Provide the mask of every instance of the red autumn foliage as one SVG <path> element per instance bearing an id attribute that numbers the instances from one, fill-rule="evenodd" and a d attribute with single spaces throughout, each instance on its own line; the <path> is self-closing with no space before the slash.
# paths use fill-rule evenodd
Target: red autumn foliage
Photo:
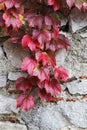
<path id="1" fill-rule="evenodd" d="M 24 71 L 28 73 L 27 77 L 22 77 L 18 78 L 15 84 L 15 87 L 16 91 L 21 91 L 18 96 L 17 99 L 17 107 L 19 107 L 25 110 L 26 111 L 31 108 L 34 108 L 34 98 L 31 94 L 35 88 L 39 88 L 37 94 L 41 99 L 45 99 L 47 102 L 52 101 L 53 97 L 56 99 L 58 95 L 61 91 L 61 85 L 60 83 L 62 79 L 65 83 L 67 81 L 68 77 L 68 73 L 66 69 L 61 66 L 56 67 L 56 61 L 55 57 L 56 51 L 57 51 L 64 48 L 64 49 L 68 50 L 69 46 L 69 41 L 67 37 L 60 33 L 60 29 L 61 23 L 57 15 L 57 11 L 62 8 L 63 4 L 62 0 L 11 0 L 0 0 L 0 27 L 4 27 L 7 31 L 8 35 L 9 35 L 12 42 L 21 44 L 23 48 L 28 48 L 30 55 L 29 57 L 25 57 L 25 58 L 22 63 L 21 67 L 21 71 Z M 87 4 L 86 0 L 65 0 L 66 4 L 68 5 L 70 9 L 75 6 L 80 10 L 87 10 Z"/>

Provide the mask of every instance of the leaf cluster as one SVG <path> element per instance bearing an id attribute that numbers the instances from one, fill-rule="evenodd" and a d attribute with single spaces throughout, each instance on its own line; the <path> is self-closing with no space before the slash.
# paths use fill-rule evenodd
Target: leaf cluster
<path id="1" fill-rule="evenodd" d="M 64 48 L 67 51 L 69 47 L 69 41 L 67 37 L 60 33 L 61 20 L 59 18 L 57 14 L 57 10 L 60 10 L 64 4 L 70 9 L 74 6 L 75 6 L 80 10 L 84 10 L 84 12 L 87 8 L 87 4 L 86 0 L 66 0 L 65 2 L 62 0 L 0 0 L 0 25 L 1 27 L 6 29 L 7 32 L 10 37 L 10 40 L 14 43 L 20 44 L 24 48 L 28 48 L 30 55 L 29 57 L 25 57 L 22 63 L 21 67 L 21 71 L 27 72 L 27 77 L 21 77 L 17 79 L 15 84 L 15 88 L 18 92 L 20 89 L 21 93 L 18 95 L 17 100 L 17 107 L 21 107 L 22 108 L 26 111 L 31 108 L 34 108 L 34 96 L 33 98 L 32 93 L 36 88 L 38 89 L 37 96 L 42 99 L 46 100 L 47 102 L 51 101 L 52 97 L 57 97 L 58 95 L 61 91 L 61 85 L 60 83 L 62 79 L 65 83 L 67 81 L 68 77 L 68 73 L 66 69 L 61 66 L 57 66 L 56 63 L 55 55 L 57 51 Z"/>

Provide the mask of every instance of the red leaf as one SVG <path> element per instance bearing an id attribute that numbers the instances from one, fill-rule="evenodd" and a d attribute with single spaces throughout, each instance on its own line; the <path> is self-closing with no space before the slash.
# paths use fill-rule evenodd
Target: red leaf
<path id="1" fill-rule="evenodd" d="M 17 102 L 17 108 L 20 107 L 24 110 L 27 111 L 29 110 L 27 109 L 34 108 L 34 98 L 32 96 L 20 95 L 19 95 L 16 100 Z"/>
<path id="2" fill-rule="evenodd" d="M 44 44 L 46 42 L 51 40 L 51 33 L 47 30 L 43 30 L 38 36 L 38 41 L 40 44 Z"/>
<path id="3" fill-rule="evenodd" d="M 50 58 L 50 64 L 48 64 L 52 67 L 55 67 L 56 65 L 55 53 L 51 51 L 48 51 L 48 54 Z"/>
<path id="4" fill-rule="evenodd" d="M 47 68 L 41 67 L 43 68 L 35 68 L 34 73 L 33 71 L 33 75 L 38 77 L 40 81 L 41 82 L 45 80 L 45 79 L 49 79 L 49 69 Z"/>
<path id="5" fill-rule="evenodd" d="M 23 61 L 21 66 L 21 70 L 24 71 L 26 71 L 28 67 L 28 66 L 30 63 L 30 58 L 26 57 Z"/>
<path id="6" fill-rule="evenodd" d="M 39 94 L 38 94 L 41 99 L 43 100 L 44 99 L 48 102 L 50 102 L 52 98 L 51 94 L 47 93 L 46 93 L 45 89 L 41 89 L 43 90 L 39 90 Z"/>
<path id="7" fill-rule="evenodd" d="M 30 58 L 26 57 L 23 61 L 21 66 L 21 70 L 24 71 L 26 71 L 27 70 L 29 74 L 30 75 L 34 74 L 33 73 L 34 68 L 36 67 L 37 63 L 36 61 Z"/>
<path id="8" fill-rule="evenodd" d="M 32 86 L 35 87 L 36 87 L 39 81 L 38 77 L 36 76 L 31 76 L 33 77 L 29 77 L 29 81 Z"/>
<path id="9" fill-rule="evenodd" d="M 65 48 L 67 51 L 68 49 L 70 45 L 69 46 L 69 41 L 67 37 L 66 38 L 63 34 L 59 34 L 58 36 L 58 40 L 56 41 L 57 45 L 57 49 L 60 49 Z"/>
<path id="10" fill-rule="evenodd" d="M 45 81 L 41 82 L 38 82 L 38 87 L 41 89 L 43 89 L 45 85 Z"/>
<path id="11" fill-rule="evenodd" d="M 56 39 L 58 38 L 59 30 L 59 28 L 54 28 L 53 30 L 54 34 L 53 38 Z"/>
<path id="12" fill-rule="evenodd" d="M 40 31 L 39 31 L 35 29 L 34 29 L 32 33 L 32 35 L 33 39 L 37 39 L 38 35 L 39 35 Z"/>
<path id="13" fill-rule="evenodd" d="M 55 2 L 55 0 L 48 0 L 48 5 L 53 5 Z"/>
<path id="14" fill-rule="evenodd" d="M 39 15 L 35 17 L 34 22 L 33 24 L 39 28 L 40 29 L 41 29 L 43 22 L 43 17 L 40 15 Z"/>
<path id="15" fill-rule="evenodd" d="M 13 2 L 10 0 L 6 0 L 5 3 L 6 8 L 9 9 L 13 7 Z"/>
<path id="16" fill-rule="evenodd" d="M 17 32 L 18 29 L 22 24 L 20 20 L 20 18 L 18 12 L 15 10 L 8 10 L 3 13 L 3 18 L 5 21 L 5 23 L 7 28 L 11 26 L 13 27 L 13 30 L 14 28 Z"/>
<path id="17" fill-rule="evenodd" d="M 51 93 L 53 96 L 57 96 L 60 91 L 61 93 L 61 87 L 59 83 L 58 83 L 56 79 L 51 79 L 50 81 L 46 80 L 45 79 L 45 84 L 44 88 L 45 88 L 47 93 Z"/>
<path id="18" fill-rule="evenodd" d="M 0 4 L 2 2 L 4 2 L 4 0 L 0 0 Z"/>
<path id="19" fill-rule="evenodd" d="M 43 67 L 44 66 L 49 64 L 50 60 L 50 58 L 46 52 L 40 52 L 40 51 L 36 53 L 36 58 L 37 62 L 42 62 Z"/>
<path id="20" fill-rule="evenodd" d="M 16 100 L 17 104 L 17 109 L 19 106 L 20 108 L 25 97 L 25 95 L 19 95 Z"/>
<path id="21" fill-rule="evenodd" d="M 37 48 L 35 47 L 39 45 L 38 44 L 37 42 L 33 42 L 35 41 L 30 37 L 32 36 L 30 36 L 26 34 L 26 35 L 23 36 L 22 41 L 22 45 L 23 47 L 27 47 L 28 46 L 31 51 L 33 51 Z"/>
<path id="22" fill-rule="evenodd" d="M 25 20 L 30 24 L 31 23 L 33 18 L 35 18 L 35 16 L 36 14 L 28 11 L 25 15 Z M 33 24 L 31 24 L 31 25 L 32 25 Z"/>
<path id="23" fill-rule="evenodd" d="M 15 85 L 15 86 L 17 90 L 21 90 L 25 92 L 27 90 L 31 90 L 32 88 L 32 86 L 28 78 L 21 77 L 17 79 Z"/>
<path id="24" fill-rule="evenodd" d="M 23 36 L 22 41 L 22 47 L 27 47 L 28 45 L 28 43 L 31 38 L 30 36 L 26 34 L 26 35 Z"/>
<path id="25" fill-rule="evenodd" d="M 14 0 L 4 0 L 5 5 L 7 9 L 9 9 L 13 7 L 14 5 L 15 7 L 16 8 L 20 8 L 20 1 L 16 0 L 18 1 Z"/>
<path id="26" fill-rule="evenodd" d="M 53 24 L 52 19 L 50 16 L 45 16 L 45 20 L 44 18 L 45 22 L 45 23 L 47 26 L 51 26 Z"/>
<path id="27" fill-rule="evenodd" d="M 46 50 L 51 50 L 49 51 L 55 52 L 57 49 L 56 45 L 54 41 L 50 42 L 52 43 L 47 42 L 46 45 Z"/>
<path id="28" fill-rule="evenodd" d="M 62 80 L 66 82 L 68 78 L 68 73 L 65 68 L 64 69 L 61 65 L 60 67 L 54 69 L 54 75 L 56 80 L 59 81 L 62 77 Z"/>
<path id="29" fill-rule="evenodd" d="M 66 0 L 67 3 L 70 9 L 72 9 L 70 8 L 74 5 L 75 1 L 76 0 Z"/>
<path id="30" fill-rule="evenodd" d="M 48 0 L 48 5 L 53 5 L 54 11 L 57 11 L 60 7 L 60 3 L 56 0 Z"/>
<path id="31" fill-rule="evenodd" d="M 53 6 L 55 12 L 56 11 L 59 9 L 60 9 L 61 6 L 60 3 L 57 2 L 57 0 L 55 0 L 55 2 Z"/>
<path id="32" fill-rule="evenodd" d="M 61 93 L 61 87 L 57 81 L 56 79 L 49 79 L 51 80 L 46 80 L 42 82 L 38 83 L 38 85 L 40 89 L 44 89 L 45 87 L 46 93 L 48 93 L 52 94 L 52 96 L 57 96 L 60 91 Z"/>
<path id="33" fill-rule="evenodd" d="M 82 7 L 82 2 L 80 1 L 76 2 L 75 1 L 75 5 L 80 11 Z"/>
<path id="34" fill-rule="evenodd" d="M 49 73 L 48 69 L 44 68 L 45 69 L 40 69 L 38 73 L 38 78 L 39 78 L 41 82 L 45 80 L 45 79 L 49 79 Z"/>
<path id="35" fill-rule="evenodd" d="M 40 29 L 41 29 L 43 22 L 43 17 L 41 15 L 37 15 L 33 13 L 28 13 L 30 14 L 27 14 L 25 19 L 28 21 L 30 27 L 35 27 L 36 26 Z"/>

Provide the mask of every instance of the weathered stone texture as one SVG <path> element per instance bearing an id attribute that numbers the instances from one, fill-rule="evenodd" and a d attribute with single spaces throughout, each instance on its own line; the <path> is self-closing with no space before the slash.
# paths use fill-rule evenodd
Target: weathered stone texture
<path id="1" fill-rule="evenodd" d="M 65 85 L 68 89 L 71 94 L 82 94 L 80 95 L 85 94 L 83 95 L 87 94 L 87 80 L 76 80 L 78 81 L 74 81 L 70 83 L 68 83 Z"/>
<path id="2" fill-rule="evenodd" d="M 77 102 L 72 103 L 74 102 L 62 102 L 59 104 L 60 110 L 64 116 L 68 119 L 68 121 L 78 127 L 83 128 L 87 128 L 87 102 L 75 101 Z"/>
<path id="3" fill-rule="evenodd" d="M 60 130 L 58 129 L 63 128 L 70 125 L 71 124 L 72 124 L 78 127 L 83 128 L 87 128 L 87 102 L 82 102 L 78 101 L 74 102 L 69 102 L 61 101 L 63 102 L 59 102 L 57 105 L 53 104 L 49 104 L 49 105 L 42 107 L 41 105 L 38 109 L 38 107 L 33 110 L 31 110 L 27 113 L 25 114 L 23 118 L 26 122 L 28 124 L 29 130 L 35 130 L 33 129 L 40 130 Z"/>
<path id="4" fill-rule="evenodd" d="M 75 32 L 87 26 L 87 12 L 82 12 L 75 8 L 74 8 L 71 13 L 70 16 L 70 23 L 71 31 L 74 32 Z"/>
<path id="5" fill-rule="evenodd" d="M 61 129 L 58 130 L 87 130 L 87 129 L 84 129 L 73 126 L 67 126 L 69 127 L 65 127 Z"/>
<path id="6" fill-rule="evenodd" d="M 26 77 L 28 75 L 26 73 L 18 72 L 9 72 L 8 77 L 9 80 L 14 81 L 21 77 Z"/>
<path id="7" fill-rule="evenodd" d="M 0 130 L 27 130 L 26 126 L 25 125 L 15 124 L 8 122 L 0 122 Z"/>
<path id="8" fill-rule="evenodd" d="M 6 76 L 0 76 L 0 88 L 3 87 L 5 87 L 6 86 L 7 78 Z"/>
<path id="9" fill-rule="evenodd" d="M 5 57 L 1 59 L 0 60 L 0 75 L 7 75 L 8 72 L 14 70 L 13 68 L 7 59 Z"/>
<path id="10" fill-rule="evenodd" d="M 0 46 L 0 58 L 1 60 L 4 56 L 4 54 L 2 48 Z"/>
<path id="11" fill-rule="evenodd" d="M 4 49 L 7 55 L 9 61 L 12 66 L 16 68 L 20 68 L 22 61 L 26 56 L 29 56 L 29 51 L 26 51 L 26 50 L 22 48 L 20 44 L 16 44 L 7 42 L 7 43 L 4 44 Z"/>
<path id="12" fill-rule="evenodd" d="M 0 95 L 0 114 L 5 114 L 18 113 L 18 109 L 16 109 L 16 103 L 15 99 L 13 99 L 9 97 Z"/>
<path id="13" fill-rule="evenodd" d="M 44 107 L 40 106 L 39 109 L 37 106 L 34 110 L 30 110 L 27 114 L 26 112 L 24 117 L 23 117 L 26 122 L 27 122 L 29 130 L 58 130 L 60 128 L 67 126 L 69 124 L 65 117 L 63 117 L 61 113 L 58 111 L 58 106 L 56 105 L 52 105 L 52 104 Z"/>
<path id="14" fill-rule="evenodd" d="M 81 37 L 86 39 L 87 41 L 87 28 L 86 26 L 85 31 L 84 30 L 79 32 L 79 34 Z"/>
<path id="15" fill-rule="evenodd" d="M 56 61 L 58 66 L 61 65 L 63 65 L 66 57 L 67 55 L 66 50 L 64 48 L 63 50 L 59 50 L 56 54 Z"/>

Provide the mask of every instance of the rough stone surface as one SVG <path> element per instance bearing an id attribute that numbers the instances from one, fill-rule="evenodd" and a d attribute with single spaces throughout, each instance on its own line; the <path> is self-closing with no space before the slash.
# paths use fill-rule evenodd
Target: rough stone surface
<path id="1" fill-rule="evenodd" d="M 74 126 L 67 126 L 69 127 L 65 127 L 61 129 L 58 130 L 87 130 L 87 129 L 78 128 Z"/>
<path id="2" fill-rule="evenodd" d="M 63 115 L 58 111 L 58 106 L 56 105 L 49 105 L 44 107 L 40 106 L 39 108 L 37 107 L 33 110 L 31 110 L 27 113 L 25 114 L 23 118 L 26 122 L 28 125 L 29 130 L 58 130 L 60 128 L 67 126 L 69 124 L 65 118 L 66 117 L 61 116 Z"/>
<path id="3" fill-rule="evenodd" d="M 0 46 L 0 59 L 5 56 L 4 55 L 2 48 Z"/>
<path id="4" fill-rule="evenodd" d="M 20 46 L 22 45 L 17 44 L 13 44 L 8 42 L 4 44 L 4 49 L 7 55 L 9 61 L 12 66 L 16 68 L 20 68 L 22 61 L 26 56 L 29 56 L 29 51 L 27 51 Z"/>
<path id="5" fill-rule="evenodd" d="M 5 87 L 6 86 L 7 78 L 6 76 L 0 76 L 0 88 L 3 87 Z"/>
<path id="6" fill-rule="evenodd" d="M 67 83 L 66 86 L 71 94 L 85 94 L 83 95 L 87 94 L 87 80 L 84 80 L 80 81 L 82 80 L 78 80 L 70 83 Z"/>
<path id="7" fill-rule="evenodd" d="M 80 31 L 79 35 L 83 38 L 85 38 L 86 40 L 87 36 L 87 29 L 84 31 Z"/>
<path id="8" fill-rule="evenodd" d="M 4 57 L 5 58 L 0 59 L 0 75 L 7 75 L 8 72 L 14 70 L 14 69 L 11 65 L 9 61 Z"/>
<path id="9" fill-rule="evenodd" d="M 4 124 L 4 122 L 0 122 L 0 130 L 27 130 L 26 126 L 25 125 L 15 124 L 9 122 L 5 122 Z"/>
<path id="10" fill-rule="evenodd" d="M 82 128 L 87 128 L 87 102 L 75 101 L 77 102 L 67 102 L 63 101 L 57 104 L 58 105 L 51 104 L 44 107 L 40 106 L 38 109 L 38 107 L 33 110 L 31 110 L 27 113 L 25 114 L 23 118 L 26 122 L 28 124 L 29 130 L 58 130 L 61 128 L 63 128 L 70 125 L 70 124 L 74 124 L 72 125 Z M 74 128 L 73 128 L 70 130 L 74 130 Z"/>
<path id="11" fill-rule="evenodd" d="M 87 102 L 75 101 L 77 102 L 72 103 L 74 102 L 62 102 L 59 104 L 60 110 L 64 116 L 68 119 L 69 122 L 78 127 L 83 128 L 87 128 Z"/>
<path id="12" fill-rule="evenodd" d="M 73 35 L 73 37 L 70 35 L 65 34 L 69 37 L 70 45 L 70 47 L 67 55 L 64 62 L 63 66 L 68 69 L 69 75 L 70 77 L 74 76 L 78 77 L 82 75 L 87 75 L 87 70 L 86 72 L 87 68 L 87 63 L 86 65 L 87 61 L 87 41 L 86 41 L 77 35 Z"/>
<path id="13" fill-rule="evenodd" d="M 63 65 L 67 54 L 65 49 L 61 50 L 59 50 L 56 54 L 56 61 L 58 66 L 61 65 Z"/>
<path id="14" fill-rule="evenodd" d="M 75 32 L 87 26 L 87 12 L 85 12 L 85 13 L 78 10 L 79 9 L 74 8 L 71 13 L 70 16 L 70 23 L 71 31 L 74 32 Z"/>
<path id="15" fill-rule="evenodd" d="M 0 114 L 6 114 L 17 113 L 18 111 L 16 108 L 16 103 L 15 99 L 13 99 L 9 97 L 0 95 Z"/>
<path id="16" fill-rule="evenodd" d="M 26 73 L 18 72 L 9 72 L 8 77 L 9 80 L 14 81 L 18 79 L 20 77 L 26 77 L 28 75 Z"/>

